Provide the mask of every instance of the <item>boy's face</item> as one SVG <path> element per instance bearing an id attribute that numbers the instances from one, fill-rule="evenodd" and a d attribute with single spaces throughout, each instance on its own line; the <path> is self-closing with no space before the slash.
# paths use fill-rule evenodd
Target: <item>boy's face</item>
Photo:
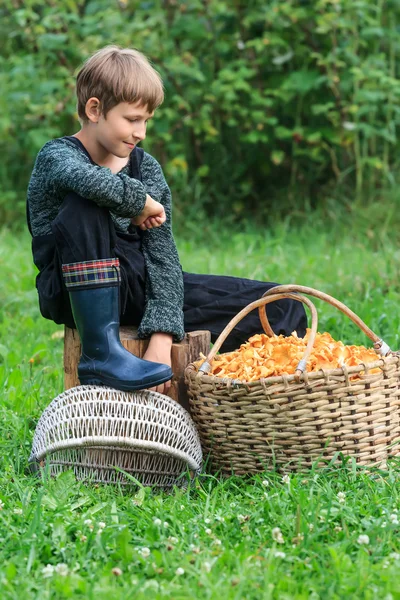
<path id="1" fill-rule="evenodd" d="M 148 120 L 151 119 L 154 113 L 147 112 L 147 107 L 139 103 L 133 103 L 121 102 L 110 110 L 104 118 L 103 114 L 98 114 L 95 121 L 96 125 L 95 130 L 97 142 L 110 153 L 120 158 L 126 158 L 137 144 L 146 138 L 146 129 Z M 88 118 L 93 122 L 92 118 Z"/>

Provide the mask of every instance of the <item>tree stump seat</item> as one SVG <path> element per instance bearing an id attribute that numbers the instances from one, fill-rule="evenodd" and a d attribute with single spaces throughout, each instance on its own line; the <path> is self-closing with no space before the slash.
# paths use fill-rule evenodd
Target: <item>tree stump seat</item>
<path id="1" fill-rule="evenodd" d="M 171 353 L 173 377 L 168 396 L 181 404 L 184 408 L 189 409 L 189 402 L 184 377 L 184 372 L 187 365 L 199 358 L 200 351 L 207 356 L 210 349 L 210 331 L 195 331 L 186 334 L 184 339 L 179 343 L 173 343 Z M 81 353 L 81 345 L 77 330 L 65 327 L 64 346 L 64 384 L 65 390 L 80 385 L 77 372 L 78 365 Z M 137 328 L 129 326 L 120 326 L 120 340 L 124 347 L 133 354 L 142 358 L 147 348 L 149 341 L 139 339 L 137 335 Z"/>

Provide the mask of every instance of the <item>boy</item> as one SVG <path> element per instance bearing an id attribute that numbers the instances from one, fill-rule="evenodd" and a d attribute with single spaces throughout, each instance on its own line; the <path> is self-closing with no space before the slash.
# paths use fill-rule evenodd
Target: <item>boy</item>
<path id="1" fill-rule="evenodd" d="M 136 145 L 146 137 L 146 124 L 163 100 L 163 86 L 159 75 L 140 52 L 109 45 L 92 55 L 79 71 L 76 84 L 77 106 L 81 129 L 78 133 L 50 141 L 39 151 L 28 188 L 27 211 L 34 261 L 39 270 L 36 282 L 42 316 L 78 329 L 82 345 L 82 355 L 77 373 L 82 384 L 102 384 L 126 391 L 151 387 L 166 393 L 172 375 L 170 354 L 173 340 L 180 341 L 187 330 L 210 329 L 213 341 L 236 313 L 274 285 L 237 278 L 189 274 L 182 271 L 171 228 L 171 195 L 158 162 Z M 275 332 L 288 335 L 295 329 L 300 336 L 305 334 L 306 322 L 304 310 L 300 303 L 288 299 L 268 305 L 268 317 Z M 119 323 L 138 326 L 138 336 L 151 339 L 144 360 L 136 358 L 123 348 L 119 340 Z M 259 319 L 253 312 L 239 324 L 223 347 L 224 351 L 236 348 L 260 329 Z"/>

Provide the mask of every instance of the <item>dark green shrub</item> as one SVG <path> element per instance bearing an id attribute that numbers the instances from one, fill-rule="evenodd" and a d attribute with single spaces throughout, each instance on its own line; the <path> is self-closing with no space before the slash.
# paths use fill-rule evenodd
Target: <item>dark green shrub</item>
<path id="1" fill-rule="evenodd" d="M 3 0 L 0 9 L 1 62 L 0 67 L 0 144 L 3 158 L 0 168 L 0 219 L 11 220 L 21 214 L 22 202 L 35 155 L 48 139 L 77 130 L 73 74 L 87 55 L 108 43 L 137 47 L 150 57 L 165 79 L 166 102 L 156 116 L 145 145 L 162 163 L 175 197 L 178 214 L 224 216 L 229 220 L 247 216 L 249 212 L 262 220 L 272 211 L 291 211 L 321 202 L 344 185 L 360 204 L 373 197 L 379 188 L 393 185 L 398 146 L 396 131 L 399 115 L 400 85 L 395 61 L 399 50 L 398 26 L 400 6 L 395 0 L 284 0 L 236 2 L 217 0 L 158 1 L 60 0 Z"/>

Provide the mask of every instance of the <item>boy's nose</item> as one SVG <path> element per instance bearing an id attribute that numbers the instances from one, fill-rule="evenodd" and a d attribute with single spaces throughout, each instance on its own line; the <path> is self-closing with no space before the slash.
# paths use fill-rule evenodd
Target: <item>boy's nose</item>
<path id="1" fill-rule="evenodd" d="M 146 128 L 145 124 L 144 124 L 136 127 L 133 133 L 134 137 L 141 140 L 144 140 L 146 136 Z"/>

